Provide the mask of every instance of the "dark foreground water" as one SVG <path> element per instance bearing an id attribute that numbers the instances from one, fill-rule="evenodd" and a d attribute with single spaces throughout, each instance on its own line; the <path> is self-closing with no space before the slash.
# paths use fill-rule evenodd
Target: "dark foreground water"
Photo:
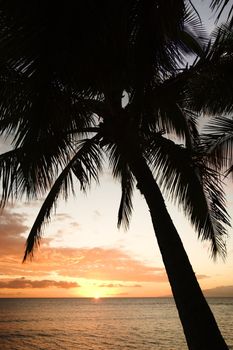
<path id="1" fill-rule="evenodd" d="M 94 299 L 0 299 L 0 350 L 73 350 L 77 349 L 84 350 L 127 350 L 131 349 L 144 350 L 180 350 L 187 349 L 175 306 L 173 300 L 168 298 L 116 298 L 95 300 Z M 211 298 L 209 302 L 224 337 L 230 349 L 233 349 L 233 298 Z"/>

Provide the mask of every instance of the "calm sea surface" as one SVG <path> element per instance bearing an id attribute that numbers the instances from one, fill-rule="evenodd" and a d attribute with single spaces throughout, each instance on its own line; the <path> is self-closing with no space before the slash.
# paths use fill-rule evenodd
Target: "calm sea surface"
<path id="1" fill-rule="evenodd" d="M 115 298 L 95 300 L 94 299 L 0 299 L 0 350 L 66 350 L 70 349 L 91 350 L 126 350 L 130 349 L 145 350 L 180 350 L 187 349 L 175 306 L 173 300 L 168 298 Z M 212 298 L 208 300 L 224 337 L 230 349 L 233 349 L 233 298 Z"/>

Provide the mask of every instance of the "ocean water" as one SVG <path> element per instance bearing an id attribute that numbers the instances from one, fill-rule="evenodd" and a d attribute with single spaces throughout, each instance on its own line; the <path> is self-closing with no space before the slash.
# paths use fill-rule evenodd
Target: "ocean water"
<path id="1" fill-rule="evenodd" d="M 108 298 L 99 300 L 80 298 L 73 299 L 0 299 L 0 350 L 7 350 L 110 350 L 183 350 L 187 349 L 183 333 L 173 299 L 167 298 Z M 208 302 L 215 316 L 222 333 L 230 349 L 233 349 L 233 298 L 210 298 Z"/>

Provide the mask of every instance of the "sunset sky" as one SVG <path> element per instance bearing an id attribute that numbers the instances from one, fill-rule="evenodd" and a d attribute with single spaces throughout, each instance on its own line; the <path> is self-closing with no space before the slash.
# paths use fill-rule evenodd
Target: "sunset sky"
<path id="1" fill-rule="evenodd" d="M 41 205 L 41 200 L 27 203 L 23 200 L 5 208 L 0 217 L 0 297 L 128 297 L 167 296 L 172 294 L 169 285 L 150 219 L 149 212 L 140 193 L 134 192 L 134 211 L 129 231 L 117 230 L 117 214 L 120 197 L 120 185 L 113 181 L 109 170 L 107 166 L 98 186 L 93 184 L 91 190 L 85 195 L 80 192 L 77 187 L 76 198 L 70 197 L 67 203 L 61 200 L 50 224 L 45 227 L 45 232 L 40 248 L 36 252 L 33 260 L 22 264 L 25 241 L 27 235 Z M 209 243 L 198 241 L 196 234 L 181 211 L 168 202 L 168 208 L 180 235 L 202 289 L 210 296 L 233 296 L 233 229 L 229 230 L 227 241 L 228 254 L 225 262 L 220 258 L 215 262 L 210 258 Z M 233 217 L 233 182 L 226 183 L 229 214 Z M 4 151 L 4 144 L 0 143 L 0 151 Z M 205 9 L 202 16 L 209 18 Z"/>
<path id="2" fill-rule="evenodd" d="M 45 234 L 41 245 L 32 262 L 21 263 L 26 236 L 39 208 L 40 203 L 34 202 L 29 204 L 19 203 L 4 210 L 1 216 L 0 227 L 0 297 L 98 297 L 121 296 L 129 297 L 144 296 L 165 296 L 170 295 L 170 289 L 150 220 L 149 213 L 141 195 L 135 192 L 134 201 L 134 212 L 129 232 L 116 229 L 117 212 L 120 196 L 120 188 L 112 179 L 107 170 L 102 178 L 99 186 L 94 185 L 90 192 L 84 195 L 77 191 L 76 199 L 71 197 L 67 204 L 61 201 L 51 222 L 45 229 Z M 207 243 L 198 241 L 195 233 L 183 216 L 175 207 L 168 205 L 169 209 L 180 234 L 196 274 L 201 285 L 204 290 L 208 289 L 208 295 L 233 295 L 233 243 L 232 230 L 229 231 L 229 237 L 227 241 L 228 251 L 228 257 L 224 263 L 220 258 L 215 263 L 210 258 L 209 247 Z M 233 195 L 232 183 L 228 189 L 229 198 L 229 212 L 233 214 L 233 204 L 230 200 Z"/>

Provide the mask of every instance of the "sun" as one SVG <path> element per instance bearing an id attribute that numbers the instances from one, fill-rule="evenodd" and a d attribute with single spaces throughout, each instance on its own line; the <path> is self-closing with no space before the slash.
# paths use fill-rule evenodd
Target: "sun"
<path id="1" fill-rule="evenodd" d="M 82 297 L 89 298 L 96 301 L 100 299 L 102 299 L 106 298 L 110 296 L 115 296 L 113 295 L 117 294 L 115 290 L 112 289 L 114 288 L 109 289 L 108 286 L 103 285 L 102 284 L 100 288 L 100 282 L 98 281 L 93 280 L 93 282 L 91 281 L 84 281 L 82 286 L 78 291 L 79 295 Z"/>

